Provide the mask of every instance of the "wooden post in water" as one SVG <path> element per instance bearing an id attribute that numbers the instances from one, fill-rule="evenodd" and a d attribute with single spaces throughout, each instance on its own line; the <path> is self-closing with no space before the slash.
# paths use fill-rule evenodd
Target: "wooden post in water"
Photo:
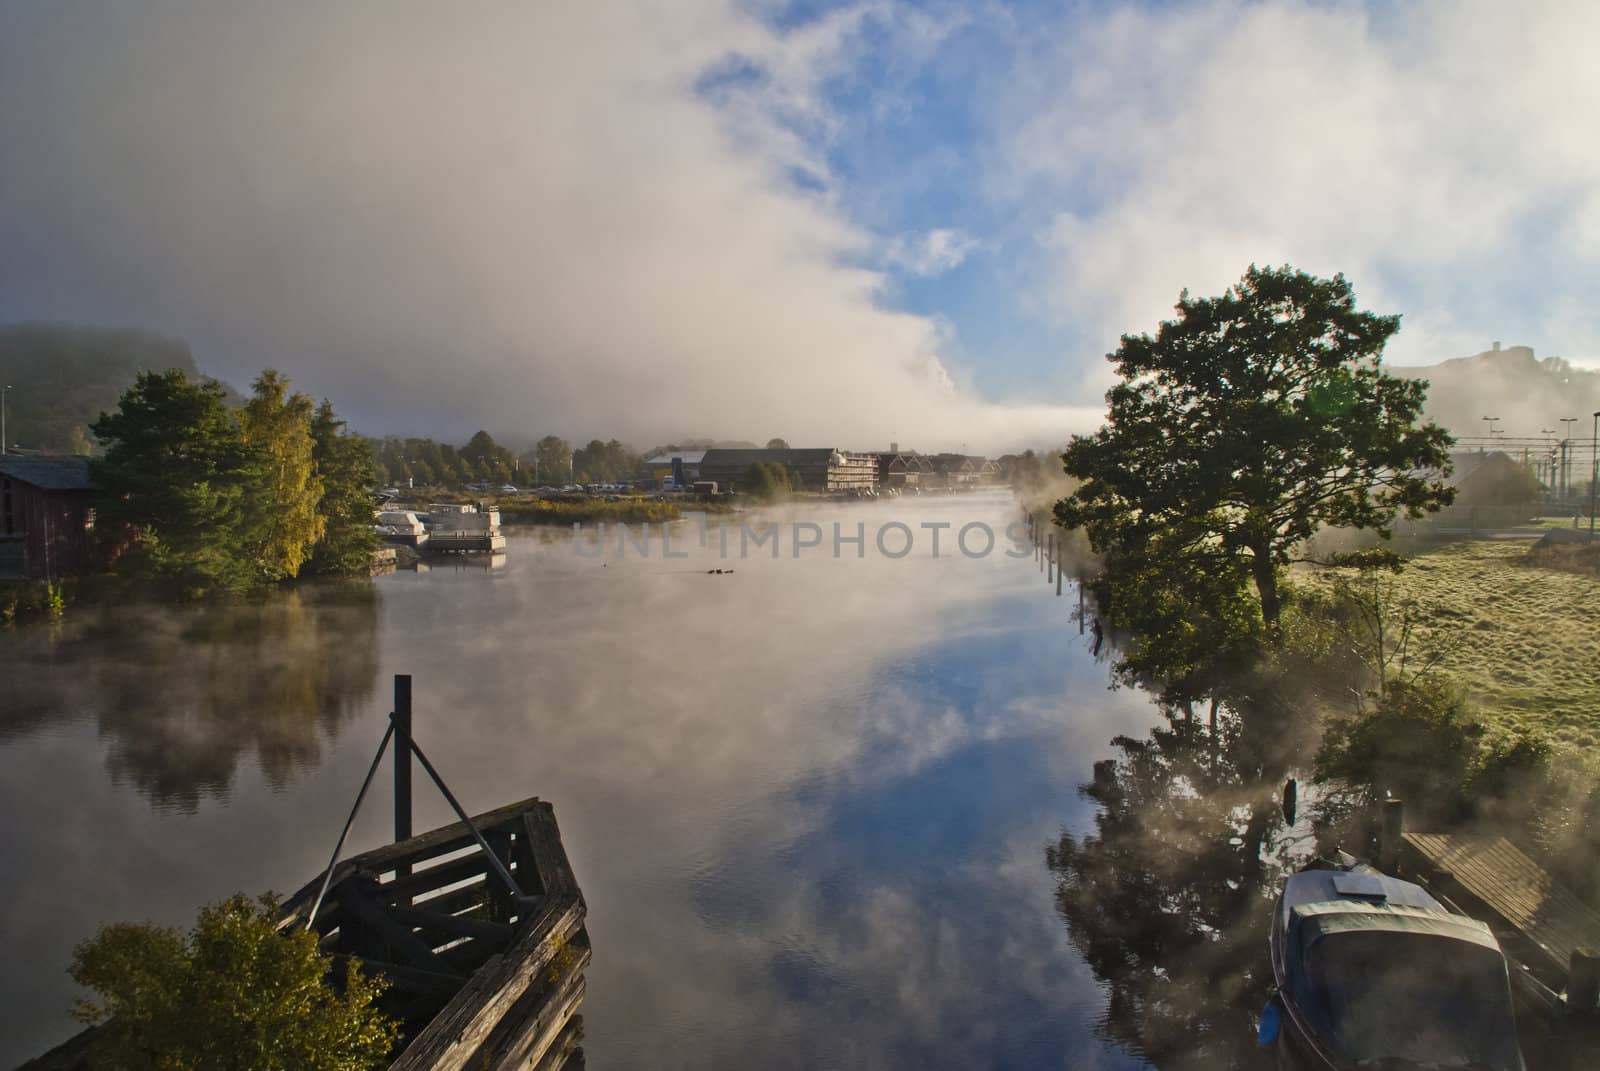
<path id="1" fill-rule="evenodd" d="M 1056 581 L 1056 597 L 1062 596 L 1063 584 L 1063 571 L 1058 564 L 1055 581 Z"/>
<path id="2" fill-rule="evenodd" d="M 1055 539 L 1053 532 L 1049 537 L 1047 544 L 1047 553 L 1046 555 L 1048 564 L 1047 573 L 1047 582 L 1053 582 L 1056 570 L 1055 551 L 1054 549 Z"/>
<path id="3" fill-rule="evenodd" d="M 1387 799 L 1383 801 L 1379 850 L 1380 854 L 1380 868 L 1394 873 L 1398 868 L 1404 831 L 1404 802 L 1398 799 Z"/>
<path id="4" fill-rule="evenodd" d="M 396 844 L 412 837 L 411 760 L 412 756 L 412 676 L 397 674 L 394 679 L 394 712 L 392 716 L 394 727 L 394 834 Z"/>
<path id="5" fill-rule="evenodd" d="M 1569 975 L 1566 992 L 1568 1014 L 1588 1015 L 1593 1013 L 1600 1002 L 1600 953 L 1591 948 L 1580 947 L 1572 950 L 1569 960 Z"/>
<path id="6" fill-rule="evenodd" d="M 1085 631 L 1085 605 L 1083 585 L 1081 576 L 1077 583 L 1078 591 L 1078 613 L 1080 629 L 1080 635 L 1083 635 Z"/>

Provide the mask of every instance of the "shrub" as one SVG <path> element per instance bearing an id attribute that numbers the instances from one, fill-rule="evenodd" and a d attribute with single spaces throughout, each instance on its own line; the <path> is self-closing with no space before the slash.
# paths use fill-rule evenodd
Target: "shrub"
<path id="1" fill-rule="evenodd" d="M 277 930 L 277 902 L 268 896 L 255 902 L 241 895 L 203 909 L 189 935 L 156 926 L 120 923 L 107 925 L 76 949 L 70 971 L 75 981 L 99 994 L 100 1004 L 80 1001 L 73 1014 L 83 1022 L 105 1024 L 97 1045 L 95 1066 L 120 1071 L 365 1071 L 383 1066 L 396 1039 L 398 1027 L 374 1003 L 387 984 L 351 964 L 340 992 L 327 983 L 331 960 L 320 953 L 315 932 Z"/>

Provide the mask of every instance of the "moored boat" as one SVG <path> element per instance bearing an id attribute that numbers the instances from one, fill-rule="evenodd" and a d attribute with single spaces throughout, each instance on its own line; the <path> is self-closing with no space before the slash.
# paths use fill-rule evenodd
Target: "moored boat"
<path id="1" fill-rule="evenodd" d="M 1261 1041 L 1277 1047 L 1281 1066 L 1316 1071 L 1525 1071 L 1517 1036 L 1507 960 L 1494 934 L 1482 922 L 1450 912 L 1422 887 L 1378 871 L 1343 854 L 1336 863 L 1320 862 L 1289 878 L 1275 906 L 1270 937 L 1271 960 L 1278 991 L 1262 1016 Z"/>

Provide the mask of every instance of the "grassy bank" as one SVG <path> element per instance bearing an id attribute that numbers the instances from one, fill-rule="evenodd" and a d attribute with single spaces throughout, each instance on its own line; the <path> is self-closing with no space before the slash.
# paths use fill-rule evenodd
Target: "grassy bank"
<path id="1" fill-rule="evenodd" d="M 1438 652 L 1438 669 L 1463 690 L 1489 729 L 1525 729 L 1543 734 L 1559 746 L 1585 748 L 1600 745 L 1600 659 L 1596 659 L 1595 615 L 1600 612 L 1600 577 L 1572 565 L 1579 548 L 1542 548 L 1530 555 L 1527 542 L 1465 541 L 1439 545 L 1415 556 L 1393 580 L 1395 600 L 1415 600 L 1418 612 L 1416 639 L 1420 647 Z M 1309 585 L 1329 585 L 1336 575 L 1353 576 L 1352 570 L 1321 570 L 1296 577 Z"/>
<path id="2" fill-rule="evenodd" d="M 550 500 L 534 498 L 505 499 L 497 503 L 502 522 L 507 525 L 562 525 L 576 523 L 657 523 L 680 520 L 683 512 L 677 503 L 643 498 L 625 498 L 617 501 L 597 500 Z"/>

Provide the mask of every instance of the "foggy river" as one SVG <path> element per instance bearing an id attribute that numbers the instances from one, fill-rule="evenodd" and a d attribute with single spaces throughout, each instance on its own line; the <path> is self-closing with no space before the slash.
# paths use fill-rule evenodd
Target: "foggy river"
<path id="1" fill-rule="evenodd" d="M 1192 978 L 1139 950 L 1142 918 L 1168 950 L 1216 943 L 1214 921 L 1170 918 L 1130 880 L 1078 911 L 1096 880 L 1144 872 L 1083 786 L 1118 734 L 1140 741 L 1163 719 L 1144 692 L 1109 688 L 1109 673 L 1073 620 L 1073 587 L 1058 599 L 1031 558 L 1009 558 L 1003 530 L 1015 507 L 998 495 L 810 508 L 776 517 L 816 522 L 829 536 L 795 560 L 786 537 L 778 560 L 764 548 L 723 560 L 680 527 L 687 560 L 627 554 L 579 557 L 566 533 L 513 534 L 501 568 L 462 564 L 381 577 L 371 589 L 303 588 L 252 607 L 78 611 L 56 632 L 41 626 L 0 634 L 0 857 L 8 880 L 0 906 L 0 1067 L 9 1067 L 70 1034 L 70 949 L 106 920 L 188 924 L 198 906 L 237 891 L 292 890 L 319 873 L 385 726 L 393 673 L 414 674 L 416 737 L 470 812 L 536 794 L 552 802 L 587 903 L 594 956 L 583 1010 L 590 1067 L 754 1067 L 1182 1067 L 1209 1031 L 1248 1038 L 1250 992 L 1216 984 L 1265 943 L 1251 904 L 1241 947 Z M 352 834 L 351 852 L 382 844 L 392 819 L 382 778 Z M 968 558 L 952 548 L 954 529 L 978 519 L 1000 536 L 988 557 Z M 875 526 L 902 521 L 918 539 L 898 561 L 872 545 Z M 448 807 L 422 778 L 415 786 L 417 830 L 449 821 Z M 865 557 L 831 555 L 832 522 L 867 525 Z M 952 522 L 934 559 L 921 521 Z M 1228 1067 L 1215 1053 L 1192 1066 Z"/>

